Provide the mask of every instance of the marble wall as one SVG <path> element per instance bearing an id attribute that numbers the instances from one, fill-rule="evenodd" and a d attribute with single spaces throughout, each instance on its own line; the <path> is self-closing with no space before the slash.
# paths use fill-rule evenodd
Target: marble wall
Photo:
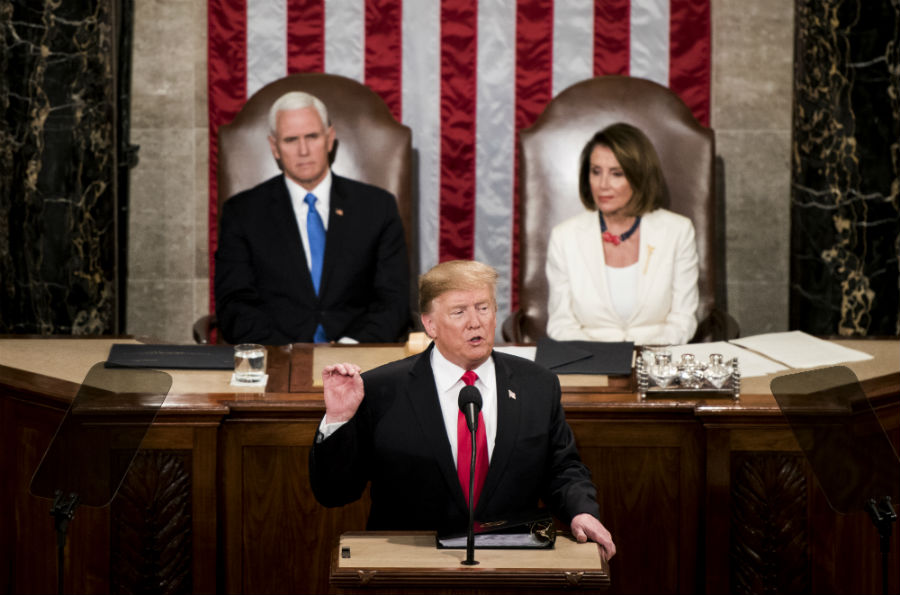
<path id="1" fill-rule="evenodd" d="M 118 302 L 116 283 L 116 190 L 117 154 L 115 120 L 115 14 L 112 2 L 101 0 L 59 3 L 0 0 L 0 107 L 0 291 L 0 333 L 69 334 L 96 334 L 117 332 Z"/>
<path id="2" fill-rule="evenodd" d="M 900 293 L 900 139 L 900 4 L 895 0 L 798 0 L 798 33 L 796 49 L 791 237 L 791 327 L 818 334 L 864 335 L 900 335 L 898 304 Z"/>
<path id="3" fill-rule="evenodd" d="M 191 342 L 191 322 L 208 311 L 206 70 L 206 3 L 195 0 L 139 0 L 136 8 L 132 116 L 132 142 L 141 146 L 139 166 L 133 169 L 128 332 L 178 342 Z M 784 0 L 712 0 L 713 32 L 712 124 L 717 134 L 717 151 L 725 163 L 724 232 L 728 307 L 746 335 L 788 329 L 791 111 L 794 5 Z"/>

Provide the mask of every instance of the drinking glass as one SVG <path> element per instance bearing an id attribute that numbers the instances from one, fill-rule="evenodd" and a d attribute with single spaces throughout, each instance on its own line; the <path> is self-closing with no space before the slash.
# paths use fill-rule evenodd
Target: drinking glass
<path id="1" fill-rule="evenodd" d="M 257 344 L 240 344 L 235 346 L 234 351 L 234 374 L 235 378 L 238 382 L 249 383 L 258 382 L 262 380 L 266 372 L 266 366 L 267 352 L 264 346 Z"/>

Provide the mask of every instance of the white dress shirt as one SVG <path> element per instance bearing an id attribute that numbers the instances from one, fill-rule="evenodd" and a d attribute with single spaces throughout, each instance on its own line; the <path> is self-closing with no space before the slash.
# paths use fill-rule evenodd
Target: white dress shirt
<path id="1" fill-rule="evenodd" d="M 332 176 L 329 168 L 324 179 L 312 190 L 307 190 L 286 176 L 285 180 L 300 233 L 307 264 L 311 268 L 311 259 L 307 227 L 307 218 L 309 207 L 305 200 L 307 194 L 312 193 L 317 199 L 315 206 L 322 220 L 325 229 L 327 232 L 329 221 L 330 193 L 332 184 Z"/>
<path id="2" fill-rule="evenodd" d="M 307 218 L 309 207 L 305 200 L 306 195 L 310 193 L 316 197 L 315 207 L 321 218 L 326 232 L 329 224 L 330 194 L 332 183 L 332 175 L 329 168 L 325 177 L 313 190 L 309 191 L 304 188 L 286 176 L 285 180 L 300 233 L 307 264 L 311 271 L 311 255 L 309 245 L 307 225 Z M 337 343 L 350 344 L 359 343 L 354 338 L 344 336 L 338 339 Z"/>
<path id="3" fill-rule="evenodd" d="M 457 433 L 459 409 L 458 401 L 459 393 L 465 385 L 461 378 L 466 370 L 452 363 L 442 355 L 436 345 L 431 353 L 431 364 L 444 421 L 455 463 L 458 457 L 458 444 Z M 492 456 L 496 436 L 497 424 L 497 395 L 495 369 L 493 359 L 489 359 L 473 371 L 479 376 L 474 386 L 480 391 L 482 398 L 482 411 L 486 435 L 489 462 Z"/>

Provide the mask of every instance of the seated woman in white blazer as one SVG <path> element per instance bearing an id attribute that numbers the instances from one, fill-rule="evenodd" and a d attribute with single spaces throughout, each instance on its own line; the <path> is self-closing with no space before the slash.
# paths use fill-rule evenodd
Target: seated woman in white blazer
<path id="1" fill-rule="evenodd" d="M 688 218 L 663 209 L 666 189 L 657 154 L 649 139 L 638 128 L 618 122 L 596 133 L 582 150 L 579 180 L 580 199 L 588 210 L 555 226 L 549 240 L 546 270 L 549 286 L 547 335 L 557 340 L 630 341 L 640 344 L 681 344 L 689 341 L 697 328 L 696 313 L 698 306 L 698 258 L 693 225 Z"/>

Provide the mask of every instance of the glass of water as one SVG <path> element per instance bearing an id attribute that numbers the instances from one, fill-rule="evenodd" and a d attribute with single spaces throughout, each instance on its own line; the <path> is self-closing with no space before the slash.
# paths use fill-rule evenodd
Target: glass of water
<path id="1" fill-rule="evenodd" d="M 257 344 L 240 344 L 235 346 L 234 351 L 234 371 L 235 379 L 239 382 L 258 382 L 262 380 L 266 372 L 266 364 L 267 352 L 264 346 Z"/>

